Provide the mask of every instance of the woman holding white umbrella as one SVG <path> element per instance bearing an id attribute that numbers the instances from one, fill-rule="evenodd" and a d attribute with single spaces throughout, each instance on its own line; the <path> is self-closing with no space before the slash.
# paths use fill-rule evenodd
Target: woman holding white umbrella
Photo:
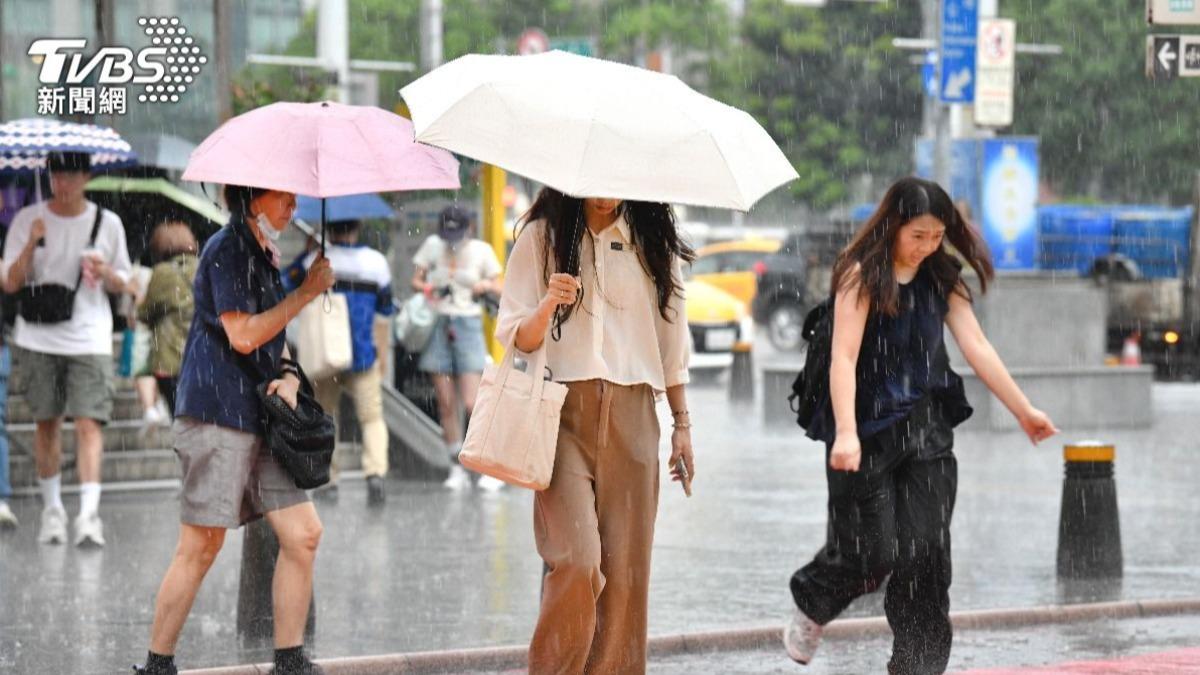
<path id="1" fill-rule="evenodd" d="M 529 664 L 532 673 L 645 672 L 647 590 L 659 478 L 657 397 L 665 393 L 673 423 L 670 463 L 674 477 L 688 489 L 694 466 L 685 388 L 690 347 L 680 267 L 694 256 L 680 238 L 668 202 L 744 209 L 797 174 L 774 142 L 748 114 L 697 93 L 673 77 L 602 60 L 553 52 L 525 57 L 468 55 L 442 66 L 401 90 L 412 114 L 418 140 L 488 162 L 547 185 L 527 215 L 508 262 L 496 338 L 522 353 L 544 349 L 551 379 L 567 384 L 549 486 L 535 496 L 534 522 L 538 549 L 546 564 L 541 613 L 530 645 Z"/>
<path id="2" fill-rule="evenodd" d="M 677 233 L 672 208 L 662 203 L 573 198 L 545 187 L 531 208 L 512 251 L 498 319 L 497 338 L 527 354 L 545 346 L 553 380 L 568 384 L 551 484 L 535 496 L 535 530 L 538 549 L 547 566 L 541 611 L 530 649 L 530 672 L 640 672 L 645 669 L 647 596 L 659 481 L 657 397 L 665 392 L 673 420 L 670 463 L 676 481 L 684 479 L 678 460 L 695 476 L 685 389 L 690 348 L 680 267 L 695 256 Z"/>

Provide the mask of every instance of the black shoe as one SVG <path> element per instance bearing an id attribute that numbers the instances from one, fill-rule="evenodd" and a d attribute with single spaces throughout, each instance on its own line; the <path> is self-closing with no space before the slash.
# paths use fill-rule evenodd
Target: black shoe
<path id="1" fill-rule="evenodd" d="M 373 475 L 366 478 L 367 490 L 367 502 L 369 506 L 380 506 L 384 504 L 386 500 L 385 484 L 382 476 Z"/>
<path id="2" fill-rule="evenodd" d="M 324 670 L 318 665 L 309 660 L 304 654 L 302 663 L 296 664 L 289 668 L 284 668 L 276 664 L 267 675 L 324 675 Z"/>
<path id="3" fill-rule="evenodd" d="M 312 497 L 316 500 L 329 503 L 337 503 L 339 495 L 338 486 L 335 482 L 327 485 L 317 488 L 312 491 Z"/>
<path id="4" fill-rule="evenodd" d="M 173 664 L 168 668 L 160 668 L 153 670 L 151 670 L 143 666 L 134 665 L 132 668 L 135 675 L 178 675 L 178 670 Z"/>

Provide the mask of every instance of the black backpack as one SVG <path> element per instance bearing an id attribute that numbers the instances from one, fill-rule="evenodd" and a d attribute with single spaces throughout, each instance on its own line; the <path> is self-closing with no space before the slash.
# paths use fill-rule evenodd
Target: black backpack
<path id="1" fill-rule="evenodd" d="M 828 408 L 833 318 L 833 298 L 831 297 L 812 308 L 806 316 L 802 329 L 802 336 L 808 344 L 804 365 L 792 384 L 792 392 L 788 397 L 789 405 L 797 417 L 797 424 L 807 430 L 818 415 Z"/>

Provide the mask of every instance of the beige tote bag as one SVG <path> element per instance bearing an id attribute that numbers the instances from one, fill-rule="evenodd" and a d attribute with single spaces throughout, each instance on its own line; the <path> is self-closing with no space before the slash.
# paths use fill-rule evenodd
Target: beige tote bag
<path id="1" fill-rule="evenodd" d="M 303 307 L 297 317 L 298 329 L 297 337 L 298 361 L 303 371 L 313 380 L 326 378 L 349 369 L 353 361 L 350 313 L 346 296 L 341 293 L 329 293 L 327 297 L 319 297 Z"/>
<path id="2" fill-rule="evenodd" d="M 505 356 L 499 365 L 488 365 L 484 371 L 459 460 L 465 468 L 499 479 L 510 484 L 535 490 L 547 489 L 551 481 L 560 422 L 560 413 L 568 391 L 566 385 L 546 380 L 543 376 L 546 359 L 545 344 L 535 352 L 524 373 L 514 367 L 516 349 L 511 341 L 506 347 Z"/>

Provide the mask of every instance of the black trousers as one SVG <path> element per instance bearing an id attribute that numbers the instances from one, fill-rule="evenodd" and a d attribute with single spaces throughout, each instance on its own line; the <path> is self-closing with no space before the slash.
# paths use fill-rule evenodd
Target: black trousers
<path id="1" fill-rule="evenodd" d="M 894 634 L 893 651 L 887 670 L 894 674 L 944 673 L 952 642 L 948 592 L 951 582 L 950 524 L 957 490 L 957 461 L 953 454 L 953 433 L 935 404 L 925 400 L 904 420 L 863 442 L 863 454 L 859 472 L 836 471 L 828 467 L 829 447 L 825 455 L 829 494 L 827 542 L 811 561 L 792 575 L 790 586 L 796 604 L 811 620 L 823 625 L 833 620 L 857 597 L 876 590 L 890 576 L 885 593 L 885 614 Z"/>

